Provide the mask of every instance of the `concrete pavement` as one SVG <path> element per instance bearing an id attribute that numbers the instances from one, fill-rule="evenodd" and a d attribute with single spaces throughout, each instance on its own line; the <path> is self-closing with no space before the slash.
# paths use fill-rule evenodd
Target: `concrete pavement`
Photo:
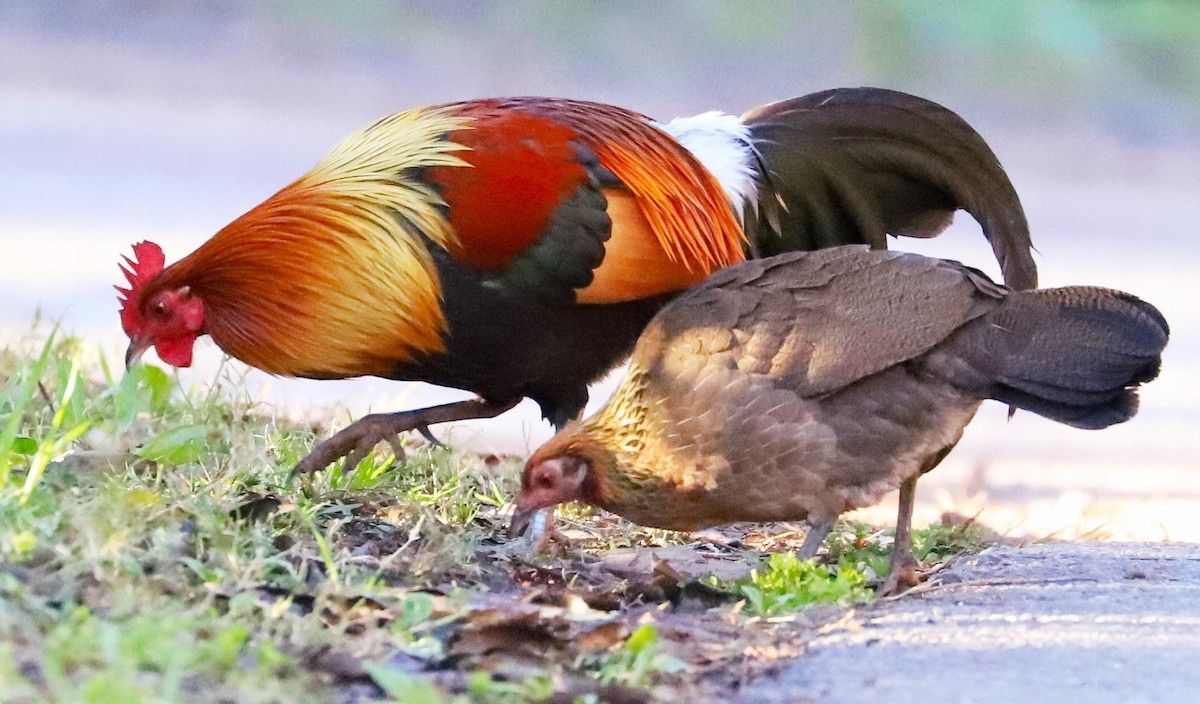
<path id="1" fill-rule="evenodd" d="M 1200 695 L 1200 545 L 1133 543 L 1050 543 L 1021 548 L 999 546 L 963 560 L 939 574 L 925 592 L 865 608 L 854 618 L 827 630 L 812 642 L 809 654 L 791 663 L 778 678 L 757 681 L 738 698 L 744 702 L 788 702 L 922 704 L 1033 704 L 1037 703 L 1120 704 L 1199 701 Z"/>

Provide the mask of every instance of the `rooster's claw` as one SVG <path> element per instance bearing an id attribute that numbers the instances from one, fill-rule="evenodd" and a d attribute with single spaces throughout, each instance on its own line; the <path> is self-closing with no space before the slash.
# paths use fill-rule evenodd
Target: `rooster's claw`
<path id="1" fill-rule="evenodd" d="M 518 399 L 501 403 L 492 403 L 480 398 L 417 410 L 386 414 L 373 414 L 365 416 L 316 446 L 311 453 L 301 460 L 292 471 L 293 476 L 318 471 L 345 457 L 343 473 L 353 471 L 380 441 L 386 441 L 393 447 L 397 458 L 403 458 L 405 453 L 399 439 L 401 433 L 415 430 L 432 443 L 443 446 L 429 431 L 429 425 L 458 420 L 495 417 L 517 405 Z"/>
<path id="2" fill-rule="evenodd" d="M 353 471 L 380 441 L 386 441 L 391 445 L 398 459 L 402 459 L 405 454 L 399 438 L 400 433 L 415 429 L 415 425 L 406 416 L 412 415 L 405 413 L 392 414 L 373 414 L 364 417 L 319 444 L 291 470 L 294 475 L 314 472 L 324 468 L 344 457 L 343 474 Z"/>

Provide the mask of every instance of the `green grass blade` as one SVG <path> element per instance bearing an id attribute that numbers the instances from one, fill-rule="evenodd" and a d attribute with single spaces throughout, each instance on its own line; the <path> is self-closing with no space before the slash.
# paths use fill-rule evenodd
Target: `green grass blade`
<path id="1" fill-rule="evenodd" d="M 32 366 L 24 371 L 19 393 L 15 399 L 8 418 L 0 435 L 0 489 L 7 486 L 13 467 L 13 457 L 14 443 L 26 410 L 34 399 L 37 385 L 49 363 L 57 331 L 57 325 L 48 336 L 39 356 Z"/>

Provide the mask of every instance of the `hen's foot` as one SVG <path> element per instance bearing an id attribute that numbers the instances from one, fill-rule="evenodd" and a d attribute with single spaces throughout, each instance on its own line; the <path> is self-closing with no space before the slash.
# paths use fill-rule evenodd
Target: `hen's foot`
<path id="1" fill-rule="evenodd" d="M 920 565 L 912 554 L 911 522 L 915 501 L 915 494 L 919 474 L 908 478 L 901 483 L 900 489 L 897 524 L 890 568 L 888 576 L 877 592 L 877 596 L 893 596 L 919 584 L 917 572 Z M 933 464 L 941 460 L 940 456 L 933 460 Z"/>
<path id="2" fill-rule="evenodd" d="M 835 519 L 817 520 L 810 517 L 809 524 L 809 529 L 804 542 L 796 554 L 797 558 L 801 561 L 814 558 L 825 539 L 830 533 L 834 527 Z"/>
<path id="3" fill-rule="evenodd" d="M 893 555 L 891 566 L 887 577 L 875 594 L 879 597 L 894 596 L 904 592 L 920 583 L 918 572 L 920 564 L 911 554 L 906 552 L 903 556 Z"/>
<path id="4" fill-rule="evenodd" d="M 481 399 L 465 401 L 406 412 L 367 415 L 316 446 L 311 453 L 301 460 L 293 470 L 293 474 L 309 473 L 322 469 L 344 457 L 343 472 L 353 471 L 379 442 L 386 441 L 392 446 L 398 458 L 405 456 L 398 437 L 401 433 L 416 430 L 435 443 L 428 426 L 451 421 L 494 417 L 512 408 L 520 399 L 504 403 L 491 403 Z"/>

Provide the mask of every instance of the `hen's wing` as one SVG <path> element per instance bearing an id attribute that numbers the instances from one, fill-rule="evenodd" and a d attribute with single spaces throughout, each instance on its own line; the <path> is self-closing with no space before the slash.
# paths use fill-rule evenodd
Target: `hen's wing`
<path id="1" fill-rule="evenodd" d="M 973 270 L 950 262 L 856 246 L 756 260 L 723 270 L 663 309 L 640 338 L 627 378 L 611 406 L 623 408 L 638 431 L 643 469 L 682 489 L 707 487 L 703 510 L 707 521 L 793 518 L 811 513 L 829 521 L 849 505 L 864 505 L 893 486 L 892 454 L 928 444 L 935 450 L 953 440 L 977 399 L 960 399 L 946 389 L 927 387 L 904 372 L 903 363 L 932 349 L 965 323 L 992 309 L 1007 291 Z M 830 482 L 863 486 L 859 495 L 829 490 Z M 915 433 L 910 421 L 918 416 L 928 432 Z M 846 452 L 847 441 L 858 449 Z"/>
<path id="2" fill-rule="evenodd" d="M 634 355 L 634 362 L 648 372 L 647 384 L 698 384 L 708 368 L 734 369 L 743 374 L 768 376 L 773 386 L 806 398 L 832 393 L 859 380 L 924 353 L 968 321 L 982 315 L 1006 295 L 1006 290 L 975 270 L 953 262 L 856 246 L 756 260 L 723 270 L 661 311 L 643 336 Z"/>

